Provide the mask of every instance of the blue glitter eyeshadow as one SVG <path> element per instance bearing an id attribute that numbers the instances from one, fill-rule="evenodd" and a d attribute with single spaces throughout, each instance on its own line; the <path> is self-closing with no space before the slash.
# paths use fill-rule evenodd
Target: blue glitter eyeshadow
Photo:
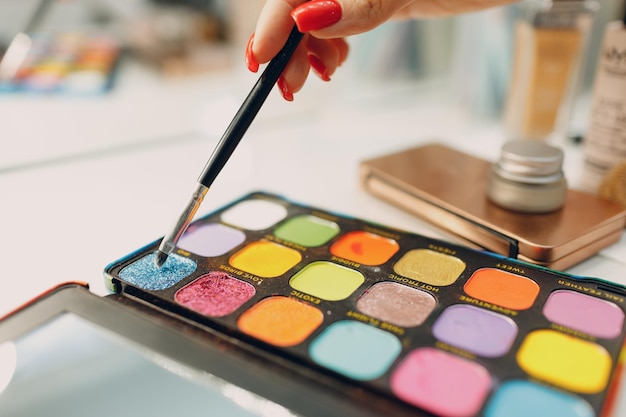
<path id="1" fill-rule="evenodd" d="M 162 268 L 158 268 L 155 263 L 155 253 L 147 255 L 121 270 L 120 274 L 120 278 L 129 283 L 147 290 L 164 290 L 174 285 L 195 271 L 196 267 L 196 263 L 192 260 L 175 254 L 170 254 Z"/>

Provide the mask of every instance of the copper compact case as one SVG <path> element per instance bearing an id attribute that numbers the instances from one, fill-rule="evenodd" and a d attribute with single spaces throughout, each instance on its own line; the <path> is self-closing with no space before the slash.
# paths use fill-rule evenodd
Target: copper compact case
<path id="1" fill-rule="evenodd" d="M 488 186 L 492 163 L 440 144 L 430 144 L 363 161 L 360 168 L 360 181 L 366 191 L 419 217 L 466 244 L 510 257 L 556 269 L 565 269 L 593 255 L 603 248 L 619 240 L 626 222 L 626 210 L 617 204 L 588 193 L 571 189 L 567 190 L 564 204 L 560 209 L 546 213 L 523 213 L 504 208 L 492 202 L 488 197 Z"/>

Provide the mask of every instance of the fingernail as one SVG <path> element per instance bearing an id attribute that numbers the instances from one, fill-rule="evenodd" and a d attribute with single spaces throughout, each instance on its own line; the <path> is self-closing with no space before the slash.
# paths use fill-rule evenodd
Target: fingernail
<path id="1" fill-rule="evenodd" d="M 335 0 L 312 0 L 292 10 L 291 15 L 295 22 L 300 32 L 308 32 L 321 29 L 331 25 L 340 20 L 342 13 L 340 5 Z"/>
<path id="2" fill-rule="evenodd" d="M 282 76 L 281 75 L 277 81 L 277 85 L 283 97 L 286 101 L 293 101 L 294 98 L 293 95 Z"/>
<path id="3" fill-rule="evenodd" d="M 327 69 L 323 62 L 315 55 L 309 54 L 308 59 L 312 68 L 319 76 L 323 81 L 330 81 L 330 77 Z"/>
<path id="4" fill-rule="evenodd" d="M 247 67 L 250 71 L 255 73 L 258 71 L 259 67 L 259 63 L 256 59 L 253 53 L 252 48 L 254 37 L 254 32 L 249 39 L 249 40 L 246 47 L 245 59 Z"/>

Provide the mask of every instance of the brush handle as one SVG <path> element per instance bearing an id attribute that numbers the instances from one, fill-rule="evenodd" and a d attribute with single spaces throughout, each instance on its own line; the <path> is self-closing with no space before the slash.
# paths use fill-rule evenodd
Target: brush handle
<path id="1" fill-rule="evenodd" d="M 302 33 L 294 26 L 286 43 L 281 50 L 269 63 L 233 118 L 206 164 L 198 180 L 200 184 L 209 188 L 228 160 L 256 116 L 303 37 Z"/>

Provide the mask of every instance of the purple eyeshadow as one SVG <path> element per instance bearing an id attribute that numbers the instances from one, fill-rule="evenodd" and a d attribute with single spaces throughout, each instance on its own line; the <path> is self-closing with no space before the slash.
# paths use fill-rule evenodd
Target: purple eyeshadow
<path id="1" fill-rule="evenodd" d="M 175 298 L 178 303 L 190 309 L 210 317 L 221 317 L 229 314 L 233 312 L 255 295 L 255 289 L 253 285 L 234 278 L 225 273 L 214 271 L 204 275 L 177 291 Z"/>
<path id="2" fill-rule="evenodd" d="M 435 323 L 432 330 L 434 336 L 441 341 L 485 357 L 495 357 L 504 355 L 508 352 L 518 332 L 517 326 L 513 320 L 499 314 L 468 305 L 453 305 L 445 310 Z"/>
<path id="3" fill-rule="evenodd" d="M 580 293 L 568 290 L 559 290 L 550 294 L 543 310 L 544 315 L 553 322 L 573 329 L 581 331 L 593 336 L 603 338 L 613 338 L 618 336 L 621 332 L 624 320 L 624 313 L 620 308 L 611 302 Z"/>
<path id="4" fill-rule="evenodd" d="M 195 254 L 206 257 L 213 257 L 222 255 L 240 244 L 245 240 L 245 234 L 239 230 L 219 224 L 204 224 L 193 228 L 191 226 L 178 242 L 177 246 L 182 249 Z"/>

